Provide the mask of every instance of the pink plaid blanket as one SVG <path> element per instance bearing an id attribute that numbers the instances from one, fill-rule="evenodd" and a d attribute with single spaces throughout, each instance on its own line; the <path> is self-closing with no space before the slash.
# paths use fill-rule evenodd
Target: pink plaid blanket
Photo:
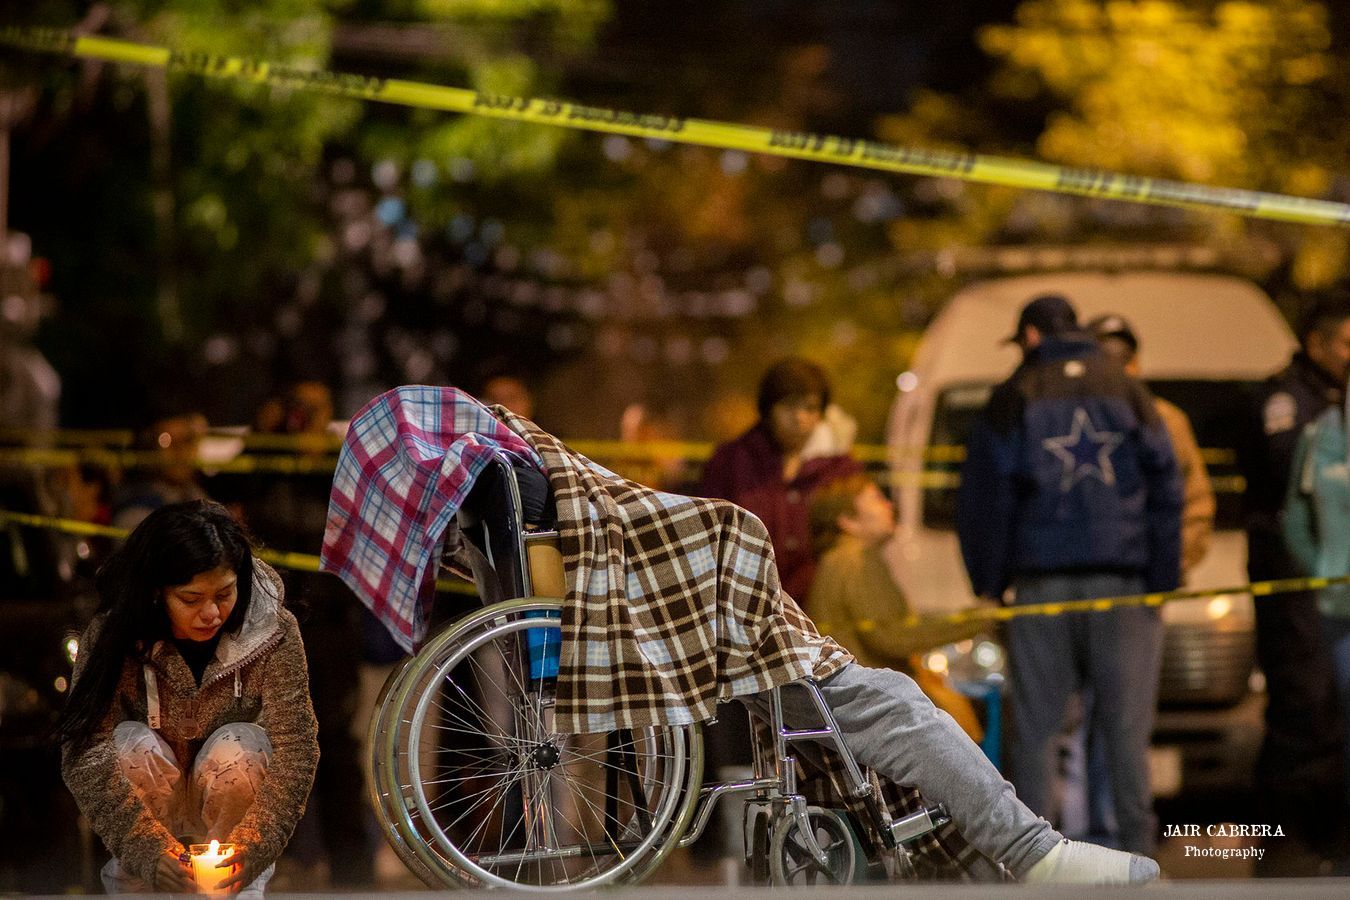
<path id="1" fill-rule="evenodd" d="M 331 494 L 320 567 L 340 576 L 391 631 L 401 646 L 412 652 L 425 636 L 441 542 L 444 532 L 496 448 L 509 449 L 539 464 L 539 457 L 530 445 L 503 424 L 472 396 L 454 388 L 406 385 L 376 397 L 353 417 L 341 449 Z"/>

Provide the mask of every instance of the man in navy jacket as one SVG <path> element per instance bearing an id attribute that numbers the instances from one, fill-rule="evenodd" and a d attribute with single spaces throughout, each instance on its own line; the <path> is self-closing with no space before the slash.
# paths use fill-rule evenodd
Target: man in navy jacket
<path id="1" fill-rule="evenodd" d="M 1170 442 L 1148 390 L 1102 353 L 1092 336 L 1080 330 L 1073 306 L 1062 296 L 1045 294 L 1024 306 L 1012 338 L 1023 350 L 1023 363 L 996 389 L 969 436 L 958 501 L 957 526 L 966 566 L 976 595 L 1000 600 L 1010 588 L 1015 605 L 1174 590 L 1180 579 L 1182 483 Z M 1062 728 L 1068 698 L 1083 687 L 1092 689 L 1094 726 L 1104 742 L 1123 849 L 1151 854 L 1156 832 L 1147 767 L 1147 752 L 1155 713 L 1163 628 L 1156 608 L 1129 607 L 1100 612 L 1014 618 L 1008 624 L 1013 723 L 1009 775 L 1020 797 L 1037 813 L 1052 815 L 1053 740 Z"/>

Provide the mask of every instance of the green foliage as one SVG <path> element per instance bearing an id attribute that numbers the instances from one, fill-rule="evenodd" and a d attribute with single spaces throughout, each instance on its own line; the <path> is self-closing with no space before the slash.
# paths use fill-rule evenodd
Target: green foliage
<path id="1" fill-rule="evenodd" d="M 52 257 L 65 320 L 48 329 L 44 343 L 64 366 L 72 408 L 108 407 L 107 398 L 81 397 L 105 389 L 84 370 L 107 354 L 90 346 L 105 338 L 97 327 L 87 333 L 69 323 L 99 314 L 85 304 L 110 301 L 138 312 L 135 381 L 160 381 L 154 370 L 176 358 L 199 356 L 204 339 L 222 331 L 244 335 L 267 332 L 297 278 L 331 250 L 330 221 L 320 193 L 329 155 L 355 149 L 364 168 L 386 156 L 404 164 L 427 158 L 442 170 L 458 158 L 472 162 L 481 181 L 490 184 L 547 173 L 568 136 L 560 131 L 371 104 L 294 90 L 121 66 L 22 55 L 17 63 L 5 58 L 7 80 L 41 91 L 18 145 L 22 176 L 37 172 L 59 194 L 92 180 L 63 210 L 80 217 L 81 242 L 53 215 L 50 226 L 18 209 L 14 225 L 32 229 L 39 251 Z M 41 0 L 3 22 L 85 30 L 181 50 L 249 57 L 301 68 L 354 68 L 347 60 L 334 67 L 331 56 L 336 29 L 397 23 L 435 30 L 466 23 L 483 26 L 475 41 L 444 41 L 444 52 L 409 63 L 394 56 L 376 62 L 371 72 L 529 95 L 551 92 L 557 74 L 520 51 L 534 41 L 567 53 L 582 52 L 609 10 L 602 0 L 559 2 L 436 3 L 352 0 L 112 0 L 91 9 L 69 0 Z M 34 153 L 31 166 L 24 158 L 29 134 L 60 146 L 60 153 Z M 435 191 L 422 191 L 422 199 L 448 207 Z M 370 70 L 371 61 L 359 58 L 355 71 Z M 81 142 L 98 155 L 75 150 Z"/>
<path id="2" fill-rule="evenodd" d="M 1325 6 L 1310 0 L 1276 0 L 1267 3 L 1220 2 L 1207 9 L 1165 0 L 1092 2 L 1088 0 L 1029 0 L 1018 8 L 1016 25 L 988 27 L 982 36 L 984 49 L 1007 64 L 993 87 L 1011 95 L 1045 89 L 1061 100 L 1064 107 L 1051 116 L 1037 146 L 1047 158 L 1074 164 L 1124 169 L 1150 175 L 1284 190 L 1326 186 L 1290 162 L 1290 151 L 1314 149 L 1307 144 L 1326 136 L 1314 117 L 1326 111 L 1322 94 L 1332 86 L 1334 67 Z"/>

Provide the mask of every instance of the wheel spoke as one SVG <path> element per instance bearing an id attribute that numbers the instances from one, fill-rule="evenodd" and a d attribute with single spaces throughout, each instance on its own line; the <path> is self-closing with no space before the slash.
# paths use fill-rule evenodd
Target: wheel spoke
<path id="1" fill-rule="evenodd" d="M 561 604 L 509 602 L 501 610 L 480 615 L 433 638 L 390 688 L 370 733 L 375 735 L 376 792 L 383 822 L 392 823 L 390 839 L 406 862 L 429 881 L 488 887 L 601 886 L 643 876 L 673 845 L 697 795 L 682 782 L 697 762 L 697 726 L 648 726 L 632 730 L 607 747 L 604 736 L 556 732 L 553 679 L 529 678 L 526 636 L 539 637 L 532 629 L 557 629 L 559 619 L 527 617 L 526 610 L 557 611 Z M 543 631 L 545 657 L 558 653 L 557 630 Z M 616 797 L 607 801 L 607 783 L 615 784 Z"/>

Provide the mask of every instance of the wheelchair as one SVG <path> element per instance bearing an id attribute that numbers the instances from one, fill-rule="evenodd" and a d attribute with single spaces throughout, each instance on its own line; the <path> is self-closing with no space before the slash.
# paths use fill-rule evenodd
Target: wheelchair
<path id="1" fill-rule="evenodd" d="M 548 492 L 545 478 L 501 450 L 479 477 L 457 516 L 482 604 L 462 610 L 392 673 L 383 688 L 368 733 L 372 765 L 371 800 L 390 843 L 406 866 L 430 887 L 490 887 L 542 891 L 585 890 L 607 885 L 640 883 L 677 847 L 688 846 L 701 835 L 720 799 L 742 798 L 746 854 L 754 879 L 780 885 L 847 884 L 871 875 L 913 874 L 904 845 L 949 821 L 941 805 L 924 808 L 894 822 L 885 814 L 876 791 L 845 746 L 833 717 L 813 681 L 797 681 L 768 692 L 768 716 L 772 753 L 756 752 L 751 779 L 703 786 L 703 743 L 699 724 L 650 726 L 595 734 L 564 734 L 553 727 L 553 703 L 558 676 L 564 577 L 556 530 L 526 530 L 519 479 L 532 479 L 533 496 Z M 800 787 L 793 747 L 800 742 L 821 742 L 836 751 L 845 769 L 850 810 L 809 802 Z M 821 721 L 817 727 L 791 729 L 783 721 L 782 690 L 808 691 Z"/>

